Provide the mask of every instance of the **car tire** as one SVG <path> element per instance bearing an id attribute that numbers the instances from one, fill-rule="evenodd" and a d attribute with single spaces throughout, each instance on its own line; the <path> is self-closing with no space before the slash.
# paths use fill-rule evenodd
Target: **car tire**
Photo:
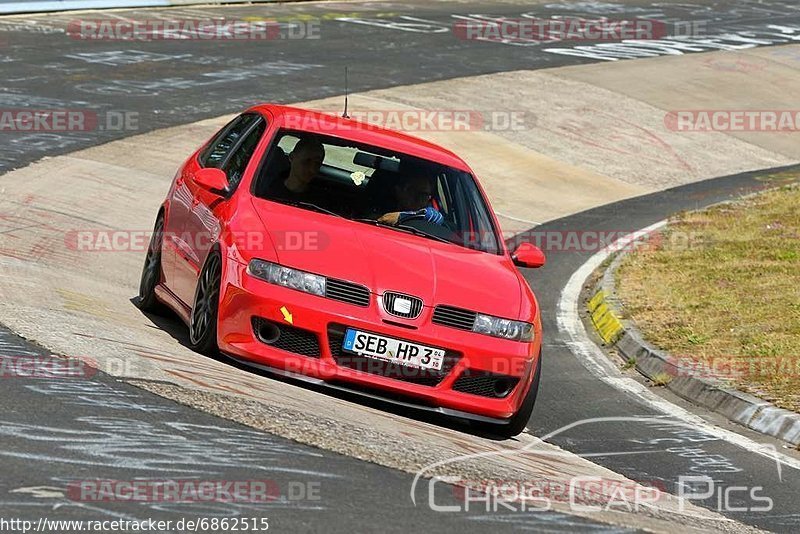
<path id="1" fill-rule="evenodd" d="M 219 304 L 219 293 L 221 285 L 221 255 L 214 249 L 208 256 L 199 276 L 196 288 L 194 302 L 192 308 L 189 327 L 189 347 L 200 353 L 213 356 L 218 353 L 217 336 L 217 327 Z"/>
<path id="2" fill-rule="evenodd" d="M 156 287 L 160 284 L 162 277 L 162 270 L 161 259 L 163 239 L 164 221 L 163 214 L 159 214 L 154 226 L 140 280 L 138 299 L 136 303 L 141 310 L 148 312 L 160 312 L 164 309 L 162 304 L 158 301 L 155 291 Z"/>
<path id="3" fill-rule="evenodd" d="M 542 359 L 540 353 L 537 363 L 534 379 L 518 411 L 511 417 L 507 423 L 491 425 L 487 430 L 492 433 L 505 438 L 511 438 L 519 434 L 524 431 L 531 417 L 538 393 L 541 375 Z"/>

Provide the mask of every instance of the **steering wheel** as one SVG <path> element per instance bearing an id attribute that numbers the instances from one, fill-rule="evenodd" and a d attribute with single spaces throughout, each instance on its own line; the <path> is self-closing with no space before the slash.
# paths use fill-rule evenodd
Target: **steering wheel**
<path id="1" fill-rule="evenodd" d="M 416 220 L 425 219 L 426 215 L 425 213 L 402 213 L 398 218 L 398 224 L 402 224 L 409 221 Z"/>

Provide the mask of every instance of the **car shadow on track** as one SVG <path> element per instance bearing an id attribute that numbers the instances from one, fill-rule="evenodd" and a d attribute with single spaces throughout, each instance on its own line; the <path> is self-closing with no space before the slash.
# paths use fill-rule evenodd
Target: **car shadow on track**
<path id="1" fill-rule="evenodd" d="M 366 396 L 373 393 L 365 391 L 365 395 L 331 388 L 282 375 L 271 371 L 249 366 L 220 352 L 214 356 L 209 356 L 195 352 L 197 358 L 209 358 L 254 375 L 304 388 L 320 394 L 368 407 L 417 421 L 424 422 L 494 441 L 506 441 L 507 438 L 493 434 L 481 425 L 453 417 L 398 405 L 391 402 Z M 140 312 L 145 316 L 158 328 L 169 334 L 176 341 L 189 349 L 188 328 L 172 311 L 166 310 L 159 314 Z M 130 301 L 135 307 L 139 297 L 132 297 Z"/>

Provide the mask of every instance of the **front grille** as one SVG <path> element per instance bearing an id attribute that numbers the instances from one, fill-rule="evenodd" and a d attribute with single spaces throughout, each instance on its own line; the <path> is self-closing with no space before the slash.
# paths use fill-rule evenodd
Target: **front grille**
<path id="1" fill-rule="evenodd" d="M 472 330 L 477 314 L 476 312 L 450 306 L 440 305 L 435 308 L 432 319 L 433 323 L 437 324 L 465 330 Z"/>
<path id="2" fill-rule="evenodd" d="M 493 398 L 504 398 L 512 391 L 518 382 L 520 378 L 479 371 L 474 371 L 467 369 L 455 382 L 451 389 L 464 393 L 467 393 L 479 396 Z"/>
<path id="3" fill-rule="evenodd" d="M 344 341 L 346 326 L 339 324 L 331 324 L 328 328 L 328 342 L 331 353 L 337 365 L 360 371 L 416 384 L 433 387 L 443 380 L 461 358 L 461 354 L 454 351 L 446 350 L 442 368 L 439 371 L 409 367 L 344 351 L 342 347 Z"/>
<path id="4" fill-rule="evenodd" d="M 257 339 L 263 343 L 282 350 L 305 356 L 319 358 L 320 356 L 320 346 L 318 337 L 316 333 L 289 325 L 270 321 L 259 317 L 252 317 L 252 323 L 253 329 Z M 277 328 L 278 334 L 276 339 L 267 339 L 262 334 L 262 330 L 268 326 Z"/>
<path id="5" fill-rule="evenodd" d="M 391 314 L 399 317 L 411 319 L 418 317 L 422 310 L 423 306 L 423 301 L 419 298 L 399 293 L 391 292 L 384 292 L 383 299 L 384 309 Z M 410 301 L 410 306 L 407 312 L 395 310 L 395 306 L 398 300 L 404 300 Z"/>
<path id="6" fill-rule="evenodd" d="M 326 282 L 325 297 L 331 299 L 348 303 L 368 308 L 370 300 L 370 293 L 368 288 L 354 283 L 336 279 L 328 278 Z"/>

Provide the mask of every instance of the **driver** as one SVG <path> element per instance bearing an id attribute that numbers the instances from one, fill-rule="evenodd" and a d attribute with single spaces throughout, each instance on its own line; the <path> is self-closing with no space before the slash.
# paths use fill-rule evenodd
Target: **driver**
<path id="1" fill-rule="evenodd" d="M 393 191 L 395 199 L 395 211 L 387 213 L 378 218 L 378 222 L 392 225 L 396 225 L 410 218 L 420 218 L 437 225 L 442 225 L 445 217 L 437 210 L 430 205 L 433 194 L 433 186 L 431 180 L 421 174 L 413 174 L 411 178 L 393 187 Z"/>

